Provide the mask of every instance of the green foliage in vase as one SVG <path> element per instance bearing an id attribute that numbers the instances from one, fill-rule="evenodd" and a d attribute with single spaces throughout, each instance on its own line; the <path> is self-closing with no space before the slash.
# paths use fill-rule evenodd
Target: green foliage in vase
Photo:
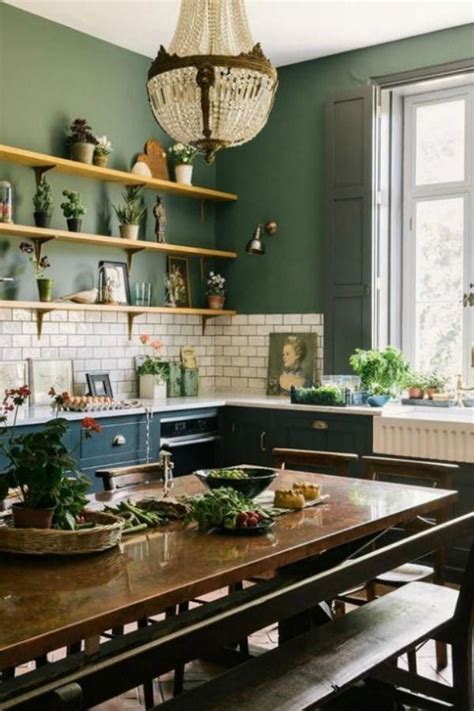
<path id="1" fill-rule="evenodd" d="M 33 198 L 34 207 L 36 212 L 43 212 L 50 215 L 54 206 L 54 201 L 53 201 L 51 184 L 43 176 L 38 184 L 36 192 Z"/>
<path id="2" fill-rule="evenodd" d="M 64 189 L 62 193 L 66 200 L 60 206 L 66 219 L 75 218 L 79 218 L 86 214 L 86 210 L 82 203 L 82 198 L 80 192 L 68 190 Z"/>
<path id="3" fill-rule="evenodd" d="M 295 388 L 294 395 L 295 401 L 300 404 L 313 404 L 331 406 L 340 406 L 344 405 L 344 399 L 340 389 L 336 386 L 328 386 L 301 388 Z"/>
<path id="4" fill-rule="evenodd" d="M 169 380 L 170 370 L 169 363 L 162 360 L 161 352 L 163 348 L 163 344 L 161 340 L 157 339 L 153 340 L 148 334 L 141 334 L 139 338 L 142 344 L 150 348 L 152 352 L 149 354 L 145 355 L 143 360 L 137 369 L 138 375 L 150 375 L 157 376 L 163 381 Z"/>
<path id="5" fill-rule="evenodd" d="M 125 225 L 129 224 L 134 225 L 139 225 L 146 211 L 146 207 L 143 203 L 140 186 L 129 186 L 124 194 L 122 192 L 122 197 L 125 203 L 125 206 L 112 206 L 117 216 L 120 225 Z"/>
<path id="6" fill-rule="evenodd" d="M 392 346 L 388 346 L 383 350 L 376 349 L 370 350 L 356 349 L 349 362 L 353 370 L 361 379 L 361 388 L 375 395 L 395 395 L 404 387 L 406 376 L 409 370 L 409 364 L 400 351 Z"/>

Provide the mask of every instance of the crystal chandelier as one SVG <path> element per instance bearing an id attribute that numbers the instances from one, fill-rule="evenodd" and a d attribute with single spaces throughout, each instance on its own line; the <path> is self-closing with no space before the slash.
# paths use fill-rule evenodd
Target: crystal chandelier
<path id="1" fill-rule="evenodd" d="M 178 24 L 168 53 L 162 45 L 148 72 L 147 90 L 153 114 L 163 130 L 178 142 L 194 145 L 204 154 L 207 162 L 212 163 L 215 153 L 222 148 L 238 146 L 253 139 L 265 125 L 271 111 L 278 82 L 276 70 L 264 55 L 259 43 L 254 45 L 250 32 L 243 0 L 182 0 Z"/>

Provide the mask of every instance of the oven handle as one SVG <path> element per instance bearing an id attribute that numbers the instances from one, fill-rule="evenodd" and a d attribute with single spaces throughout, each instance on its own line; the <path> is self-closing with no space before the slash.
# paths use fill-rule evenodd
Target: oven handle
<path id="1" fill-rule="evenodd" d="M 220 435 L 214 435 L 206 437 L 194 439 L 186 437 L 181 438 L 161 439 L 160 446 L 166 446 L 171 449 L 179 447 L 188 446 L 196 444 L 201 444 L 220 440 Z"/>

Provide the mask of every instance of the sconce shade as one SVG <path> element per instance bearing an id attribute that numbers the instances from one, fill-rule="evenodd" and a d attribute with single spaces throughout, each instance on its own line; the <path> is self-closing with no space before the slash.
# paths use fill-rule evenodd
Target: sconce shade
<path id="1" fill-rule="evenodd" d="M 256 229 L 252 238 L 248 242 L 246 246 L 246 252 L 252 254 L 263 255 L 265 252 L 265 247 L 263 243 L 262 234 L 262 226 L 258 225 Z"/>

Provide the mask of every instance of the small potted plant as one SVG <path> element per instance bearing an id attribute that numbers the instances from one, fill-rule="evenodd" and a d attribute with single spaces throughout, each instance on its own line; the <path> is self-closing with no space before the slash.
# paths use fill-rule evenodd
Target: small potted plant
<path id="1" fill-rule="evenodd" d="M 33 198 L 33 202 L 35 210 L 34 215 L 35 225 L 38 227 L 48 228 L 50 224 L 53 207 L 52 189 L 50 184 L 43 175 L 37 186 L 36 192 Z"/>
<path id="2" fill-rule="evenodd" d="M 404 385 L 407 389 L 408 393 L 408 397 L 411 399 L 423 399 L 424 394 L 425 382 L 426 381 L 425 377 L 421 372 L 410 370 L 407 374 Z"/>
<path id="3" fill-rule="evenodd" d="M 76 463 L 62 441 L 69 429 L 69 423 L 66 419 L 56 418 L 46 422 L 41 430 L 16 435 L 16 425 L 18 410 L 26 401 L 30 393 L 28 386 L 23 386 L 19 388 L 7 390 L 3 402 L 3 414 L 0 419 L 3 425 L 0 429 L 0 449 L 7 461 L 7 467 L 0 475 L 0 499 L 5 498 L 11 488 L 17 492 L 19 501 L 14 503 L 12 507 L 14 526 L 20 528 L 49 528 L 53 525 L 57 528 L 71 529 L 76 527 L 76 518 L 86 503 L 85 492 L 90 484 L 89 480 L 76 470 Z M 101 429 L 97 422 L 91 418 L 84 418 L 81 425 L 87 437 Z M 12 426 L 7 427 L 7 414 L 14 412 Z"/>
<path id="4" fill-rule="evenodd" d="M 121 194 L 126 205 L 118 207 L 112 206 L 117 216 L 119 223 L 120 234 L 122 238 L 127 239 L 137 240 L 138 238 L 140 223 L 146 211 L 141 195 L 141 186 L 128 186 L 127 191 Z"/>
<path id="5" fill-rule="evenodd" d="M 351 367 L 361 377 L 361 389 L 369 393 L 367 402 L 370 406 L 381 407 L 400 392 L 404 385 L 409 368 L 409 364 L 398 349 L 392 346 L 388 346 L 383 350 L 376 349 L 370 350 L 357 349 L 349 360 Z"/>
<path id="6" fill-rule="evenodd" d="M 448 382 L 449 378 L 436 371 L 431 371 L 425 375 L 424 380 L 424 388 L 428 399 L 433 400 L 433 394 L 443 392 Z"/>
<path id="7" fill-rule="evenodd" d="M 92 129 L 87 123 L 86 119 L 76 118 L 71 125 L 70 130 L 70 135 L 67 140 L 70 147 L 71 155 L 72 160 L 88 164 L 92 164 L 96 144 L 97 140 L 92 133 Z"/>
<path id="8" fill-rule="evenodd" d="M 100 167 L 106 167 L 108 162 L 108 158 L 113 150 L 111 142 L 107 138 L 106 136 L 95 136 L 96 144 L 93 157 L 93 164 Z"/>
<path id="9" fill-rule="evenodd" d="M 78 191 L 65 190 L 61 194 L 67 199 L 60 206 L 66 219 L 69 231 L 76 232 L 80 232 L 82 225 L 82 216 L 86 214 L 86 210 L 83 205 L 81 195 Z"/>
<path id="10" fill-rule="evenodd" d="M 168 153 L 174 164 L 176 182 L 186 184 L 191 184 L 193 168 L 193 162 L 198 150 L 192 146 L 181 143 L 176 143 L 168 149 Z"/>
<path id="11" fill-rule="evenodd" d="M 21 242 L 19 246 L 20 251 L 27 256 L 32 264 L 35 271 L 35 276 L 38 288 L 39 298 L 41 302 L 50 302 L 52 297 L 52 289 L 54 282 L 53 278 L 44 277 L 44 273 L 45 269 L 49 268 L 50 264 L 47 256 L 41 256 L 35 249 L 33 245 L 27 242 Z"/>
<path id="12" fill-rule="evenodd" d="M 225 278 L 211 271 L 207 281 L 207 288 L 206 293 L 209 310 L 210 309 L 218 310 L 223 308 L 225 300 Z"/>
<path id="13" fill-rule="evenodd" d="M 161 401 L 166 400 L 167 390 L 166 382 L 169 376 L 169 364 L 163 361 L 161 355 L 163 344 L 160 340 L 152 340 L 148 334 L 141 334 L 140 339 L 142 344 L 151 348 L 152 353 L 146 355 L 137 370 L 139 377 L 139 397 L 156 401 Z"/>

